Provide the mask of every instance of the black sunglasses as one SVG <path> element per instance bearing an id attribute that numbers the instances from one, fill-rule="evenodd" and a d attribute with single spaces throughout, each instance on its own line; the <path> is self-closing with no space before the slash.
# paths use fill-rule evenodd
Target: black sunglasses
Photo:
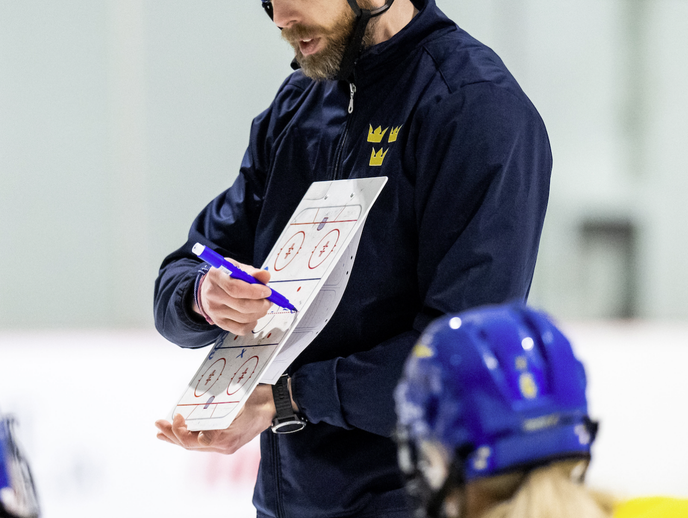
<path id="1" fill-rule="evenodd" d="M 271 0 L 262 0 L 262 6 L 270 18 L 273 19 L 273 8 Z"/>
<path id="2" fill-rule="evenodd" d="M 274 18 L 272 2 L 271 0 L 261 0 L 262 6 L 272 21 Z M 383 13 L 390 7 L 394 0 L 387 0 L 385 4 L 382 7 L 372 10 L 370 14 L 373 17 Z M 360 15 L 361 11 L 357 4 L 355 0 L 348 0 L 350 5 L 356 14 L 356 15 Z"/>

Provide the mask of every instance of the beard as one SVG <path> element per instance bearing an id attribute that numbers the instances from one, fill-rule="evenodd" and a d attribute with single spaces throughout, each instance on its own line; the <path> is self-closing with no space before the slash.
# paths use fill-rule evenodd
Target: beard
<path id="1" fill-rule="evenodd" d="M 298 24 L 282 30 L 282 36 L 293 48 L 295 52 L 295 58 L 301 69 L 306 76 L 317 81 L 334 79 L 339 72 L 344 54 L 352 38 L 356 21 L 355 13 L 347 6 L 341 16 L 329 27 L 313 25 Z M 314 54 L 306 56 L 301 51 L 299 42 L 313 37 L 314 34 L 323 39 L 323 48 Z M 364 48 L 372 46 L 372 31 L 377 20 L 375 17 L 369 21 L 362 44 Z M 362 9 L 370 9 L 374 8 L 370 0 L 363 0 L 358 2 Z"/>

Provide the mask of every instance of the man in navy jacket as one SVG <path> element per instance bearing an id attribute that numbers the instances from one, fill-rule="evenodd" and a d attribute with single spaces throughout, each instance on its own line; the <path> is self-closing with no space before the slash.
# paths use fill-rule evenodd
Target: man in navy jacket
<path id="1" fill-rule="evenodd" d="M 164 259 L 155 288 L 155 325 L 165 337 L 183 347 L 205 347 L 225 332 L 247 334 L 270 307 L 268 288 L 232 279 L 215 269 L 204 270 L 190 248 L 198 241 L 245 265 L 261 265 L 310 184 L 315 181 L 382 176 L 390 178 L 367 219 L 347 289 L 331 321 L 288 369 L 292 405 L 309 422 L 302 431 L 287 435 L 274 434 L 269 428 L 276 411 L 270 386 L 259 385 L 228 430 L 190 433 L 179 415 L 170 423 L 158 420 L 159 438 L 190 449 L 231 453 L 261 433 L 261 464 L 253 500 L 259 517 L 407 517 L 409 512 L 391 435 L 396 421 L 392 394 L 407 355 L 427 324 L 439 315 L 490 303 L 525 301 L 530 287 L 548 196 L 552 157 L 545 128 L 540 116 L 496 54 L 456 26 L 429 0 L 263 0 L 263 5 L 294 48 L 299 69 L 286 79 L 269 108 L 253 120 L 248 147 L 236 181 L 201 212 L 190 229 L 187 243 Z M 266 283 L 270 273 L 245 267 Z"/>

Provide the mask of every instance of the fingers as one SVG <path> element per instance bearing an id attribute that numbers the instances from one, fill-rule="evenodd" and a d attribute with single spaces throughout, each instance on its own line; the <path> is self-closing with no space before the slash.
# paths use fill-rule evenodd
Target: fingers
<path id="1" fill-rule="evenodd" d="M 155 425 L 160 430 L 157 436 L 161 440 L 189 449 L 200 449 L 203 445 L 198 442 L 198 436 L 199 432 L 190 432 L 186 426 L 184 418 L 180 414 L 176 414 L 173 419 L 173 423 L 163 420 L 156 421 Z"/>
<path id="2" fill-rule="evenodd" d="M 181 447 L 187 450 L 228 454 L 234 453 L 247 442 L 244 431 L 235 426 L 224 430 L 210 430 L 197 432 L 189 431 L 182 416 L 176 413 L 171 424 L 164 420 L 159 420 L 155 424 L 159 431 L 157 435 L 158 439 Z"/>
<path id="3" fill-rule="evenodd" d="M 176 445 L 180 445 L 170 439 L 164 434 L 161 432 L 156 435 L 156 437 L 159 439 L 165 442 Z"/>
<path id="4" fill-rule="evenodd" d="M 200 433 L 199 431 L 198 442 L 204 447 L 209 447 L 212 445 L 213 441 L 213 436 L 212 431 L 205 432 L 201 431 Z"/>
<path id="5" fill-rule="evenodd" d="M 233 334 L 242 335 L 249 333 L 255 326 L 258 320 L 266 315 L 272 305 L 266 298 L 271 294 L 270 288 L 261 284 L 251 284 L 235 279 L 216 269 L 211 269 L 203 283 L 201 290 L 201 301 L 204 310 L 214 323 Z M 241 265 L 247 272 L 256 274 L 256 278 L 262 281 L 269 281 L 270 276 L 269 272 Z"/>
<path id="6" fill-rule="evenodd" d="M 180 446 L 181 446 L 174 433 L 172 430 L 172 424 L 165 420 L 159 420 L 155 422 L 155 424 L 159 431 L 157 435 L 157 438 L 166 442 Z"/>
<path id="7" fill-rule="evenodd" d="M 256 327 L 258 320 L 266 315 L 272 303 L 265 300 L 261 302 L 260 310 L 256 312 L 248 309 L 238 310 L 227 305 L 221 302 L 216 303 L 210 302 L 206 305 L 204 302 L 204 309 L 216 325 L 236 335 L 243 335 L 247 334 Z"/>
<path id="8" fill-rule="evenodd" d="M 187 449 L 198 449 L 202 447 L 198 440 L 199 432 L 189 431 L 184 419 L 180 414 L 175 414 L 173 418 L 171 429 L 178 444 Z"/>
<path id="9" fill-rule="evenodd" d="M 208 273 L 215 282 L 230 296 L 240 299 L 264 299 L 271 295 L 271 290 L 266 285 L 270 278 L 270 274 L 267 270 L 262 270 L 233 261 L 231 261 L 247 273 L 255 278 L 260 283 L 253 284 L 234 278 L 217 269 L 211 269 Z"/>
<path id="10" fill-rule="evenodd" d="M 159 431 L 156 437 L 160 440 L 182 447 L 188 450 L 225 453 L 222 449 L 217 447 L 215 443 L 215 436 L 219 431 L 213 431 L 197 432 L 189 431 L 185 423 L 184 417 L 177 413 L 173 419 L 173 423 L 163 420 L 158 420 L 155 424 Z"/>
<path id="11" fill-rule="evenodd" d="M 176 414 L 173 419 L 172 424 L 164 420 L 158 420 L 155 424 L 159 431 L 157 435 L 158 439 L 192 451 L 215 452 L 225 454 L 232 454 L 253 439 L 270 426 L 275 413 L 275 409 L 271 386 L 259 384 L 254 390 L 232 423 L 228 428 L 220 430 L 211 430 L 196 432 L 188 430 L 183 416 Z"/>
<path id="12" fill-rule="evenodd" d="M 262 284 L 268 284 L 271 277 L 271 275 L 269 271 L 261 269 L 257 269 L 251 266 L 240 265 L 244 270 L 255 278 Z M 270 296 L 269 292 L 267 296 Z"/>

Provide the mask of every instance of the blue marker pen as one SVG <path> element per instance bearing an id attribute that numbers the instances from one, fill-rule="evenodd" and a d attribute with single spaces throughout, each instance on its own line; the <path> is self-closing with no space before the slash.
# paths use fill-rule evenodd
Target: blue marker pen
<path id="1" fill-rule="evenodd" d="M 232 277 L 246 282 L 252 284 L 260 284 L 260 282 L 251 275 L 241 269 L 228 261 L 218 253 L 200 243 L 196 243 L 191 251 L 204 261 L 213 267 L 223 270 Z M 272 294 L 266 299 L 281 307 L 293 311 L 298 311 L 288 300 L 288 299 L 270 287 Z"/>

